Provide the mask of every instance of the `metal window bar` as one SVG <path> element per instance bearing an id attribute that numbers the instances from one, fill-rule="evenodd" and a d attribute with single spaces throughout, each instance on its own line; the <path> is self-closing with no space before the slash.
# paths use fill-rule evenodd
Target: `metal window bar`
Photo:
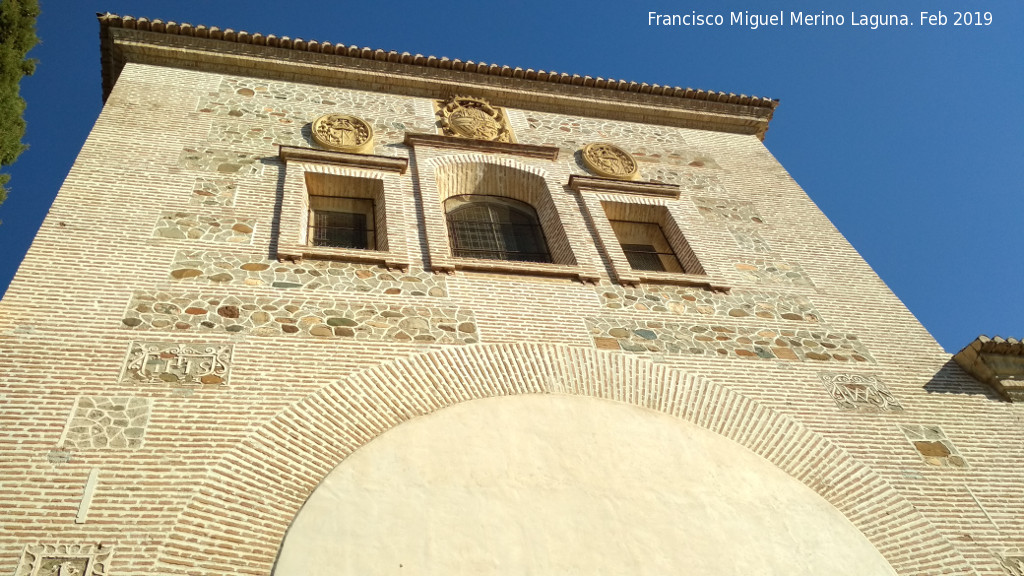
<path id="1" fill-rule="evenodd" d="M 363 213 L 342 212 L 321 210 L 313 210 L 310 226 L 309 235 L 314 246 L 343 248 L 366 249 L 372 249 L 375 245 L 375 233 L 371 220 Z"/>
<path id="2" fill-rule="evenodd" d="M 611 219 L 612 227 L 632 269 L 659 272 L 685 272 L 685 271 L 659 225 L 654 223 Z M 638 240 L 642 241 L 646 240 L 651 243 L 637 243 Z"/>
<path id="3" fill-rule="evenodd" d="M 621 244 L 622 249 L 625 254 L 630 265 L 634 269 L 639 270 L 664 272 L 666 269 L 662 261 L 663 257 L 675 258 L 674 254 L 662 252 L 658 252 L 653 245 L 637 244 Z"/>
<path id="4" fill-rule="evenodd" d="M 532 216 L 502 205 L 483 202 L 477 202 L 458 208 L 448 214 L 449 239 L 454 257 L 550 263 L 551 259 L 544 238 L 542 228 Z"/>

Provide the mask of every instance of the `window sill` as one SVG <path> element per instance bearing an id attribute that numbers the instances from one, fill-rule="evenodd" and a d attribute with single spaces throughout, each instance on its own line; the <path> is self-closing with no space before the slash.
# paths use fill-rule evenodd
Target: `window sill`
<path id="1" fill-rule="evenodd" d="M 582 269 L 578 266 L 561 264 L 468 258 L 448 257 L 445 262 L 430 266 L 435 272 L 452 273 L 456 270 L 522 275 L 530 275 L 550 277 L 561 277 L 577 279 L 587 283 L 597 283 L 601 278 L 595 273 Z"/>
<path id="2" fill-rule="evenodd" d="M 703 274 L 690 274 L 670 272 L 664 272 L 637 270 L 631 269 L 627 272 L 617 275 L 617 280 L 623 284 L 656 284 L 690 286 L 704 288 L 712 291 L 723 292 L 729 292 L 731 287 L 721 283 Z"/>
<path id="3" fill-rule="evenodd" d="M 316 259 L 381 264 L 390 269 L 408 269 L 411 264 L 408 260 L 390 252 L 347 248 L 340 248 L 313 246 L 297 244 L 278 246 L 277 254 L 279 260 L 283 260 L 298 262 L 304 259 Z"/>

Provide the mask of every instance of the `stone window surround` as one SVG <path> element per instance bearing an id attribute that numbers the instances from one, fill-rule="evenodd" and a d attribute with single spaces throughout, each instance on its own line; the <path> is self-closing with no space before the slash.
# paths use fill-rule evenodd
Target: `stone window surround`
<path id="1" fill-rule="evenodd" d="M 406 173 L 408 159 L 282 146 L 278 154 L 285 164 L 282 201 L 277 240 L 277 256 L 279 260 L 300 261 L 305 258 L 374 263 L 393 269 L 408 269 L 410 265 L 405 232 L 413 222 L 402 199 L 400 176 Z M 309 212 L 306 173 L 325 174 L 380 181 L 383 192 L 374 209 L 386 220 L 386 238 L 378 238 L 378 243 L 386 241 L 387 250 L 370 250 L 313 246 L 307 241 Z"/>
<path id="2" fill-rule="evenodd" d="M 571 196 L 551 192 L 563 188 L 554 184 L 546 171 L 508 157 L 514 155 L 553 161 L 553 156 L 539 157 L 535 152 L 538 147 L 503 143 L 500 151 L 480 141 L 447 137 L 442 141 L 432 138 L 414 137 L 406 142 L 417 149 L 438 150 L 442 155 L 419 162 L 419 191 L 421 196 L 430 267 L 434 272 L 453 273 L 458 270 L 573 278 L 585 282 L 597 283 L 600 279 L 587 235 L 580 232 L 587 228 Z M 546 263 L 460 258 L 452 255 L 443 205 L 446 195 L 438 187 L 438 170 L 468 164 L 481 164 L 505 167 L 544 181 L 543 190 L 538 190 L 544 202 L 527 202 L 535 209 L 544 229 L 549 250 L 555 263 Z M 465 192 L 457 190 L 448 190 L 447 196 Z M 460 148 L 463 153 L 449 152 Z M 481 152 L 501 152 L 496 155 Z"/>
<path id="3" fill-rule="evenodd" d="M 638 285 L 642 283 L 698 286 L 717 291 L 728 291 L 729 287 L 708 276 L 701 265 L 699 256 L 684 236 L 678 225 L 681 218 L 671 200 L 679 198 L 679 186 L 652 182 L 630 182 L 594 177 L 583 177 L 572 175 L 567 186 L 579 195 L 597 236 L 598 249 L 603 252 L 617 281 L 625 285 Z M 665 221 L 659 224 L 681 263 L 687 269 L 697 269 L 698 273 L 680 273 L 637 270 L 633 269 L 620 245 L 602 203 L 639 204 L 650 206 L 665 213 Z"/>

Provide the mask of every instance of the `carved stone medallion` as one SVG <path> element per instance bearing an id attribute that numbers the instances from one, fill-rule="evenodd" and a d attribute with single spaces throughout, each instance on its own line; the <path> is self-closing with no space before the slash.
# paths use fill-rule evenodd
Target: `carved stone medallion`
<path id="1" fill-rule="evenodd" d="M 373 149 L 373 131 L 371 126 L 366 122 L 355 116 L 340 114 L 327 114 L 313 121 L 311 130 L 314 141 L 318 144 L 332 150 L 359 153 L 371 153 Z"/>
<path id="2" fill-rule="evenodd" d="M 15 576 L 103 576 L 107 574 L 112 552 L 110 548 L 87 544 L 83 545 L 30 545 L 25 548 L 20 562 L 15 572 Z"/>
<path id="3" fill-rule="evenodd" d="M 436 115 L 443 134 L 450 136 L 501 142 L 515 142 L 505 116 L 501 108 L 493 107 L 485 99 L 460 96 L 455 96 L 446 101 L 437 101 L 436 106 Z"/>
<path id="4" fill-rule="evenodd" d="M 586 168 L 595 174 L 602 177 L 628 180 L 638 178 L 638 166 L 632 155 L 617 147 L 607 143 L 592 143 L 585 146 L 580 154 Z"/>

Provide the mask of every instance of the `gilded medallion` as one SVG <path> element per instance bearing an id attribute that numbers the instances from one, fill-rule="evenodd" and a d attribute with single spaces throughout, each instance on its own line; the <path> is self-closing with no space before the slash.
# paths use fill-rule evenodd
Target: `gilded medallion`
<path id="1" fill-rule="evenodd" d="M 436 114 L 443 134 L 450 136 L 501 142 L 515 142 L 503 112 L 500 108 L 491 106 L 486 100 L 478 98 L 456 96 L 446 101 L 439 101 L 436 105 Z"/>
<path id="2" fill-rule="evenodd" d="M 638 175 L 638 165 L 631 155 L 618 147 L 607 143 L 593 143 L 585 146 L 580 154 L 586 168 L 595 174 L 602 177 L 629 180 L 636 179 Z"/>
<path id="3" fill-rule="evenodd" d="M 314 141 L 321 146 L 333 150 L 358 153 L 371 153 L 373 149 L 373 131 L 371 126 L 366 122 L 355 116 L 340 114 L 329 114 L 320 117 L 313 121 L 311 130 Z"/>

